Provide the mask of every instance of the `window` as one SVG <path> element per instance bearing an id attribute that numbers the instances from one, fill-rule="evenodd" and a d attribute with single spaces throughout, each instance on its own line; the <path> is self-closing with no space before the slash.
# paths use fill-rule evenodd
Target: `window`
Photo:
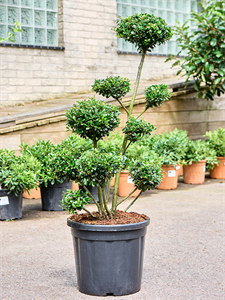
<path id="1" fill-rule="evenodd" d="M 15 21 L 19 22 L 21 25 L 22 33 L 18 32 L 16 34 L 15 44 L 37 45 L 54 46 L 58 46 L 58 5 L 57 0 L 0 0 L 0 37 L 4 38 L 14 25 Z"/>
<path id="2" fill-rule="evenodd" d="M 191 10 L 197 11 L 197 5 L 196 0 L 133 0 L 117 0 L 117 15 L 124 17 L 138 13 L 146 13 L 153 14 L 162 18 L 165 19 L 169 26 L 174 26 L 177 20 L 182 24 L 190 18 L 190 14 Z M 165 44 L 155 47 L 151 53 L 164 55 L 171 54 L 175 54 L 179 51 L 179 47 L 176 43 L 176 37 L 173 35 L 172 39 Z M 118 39 L 118 50 L 128 52 L 137 52 L 135 46 L 127 42 L 122 39 Z M 195 30 L 192 27 L 191 30 Z"/>

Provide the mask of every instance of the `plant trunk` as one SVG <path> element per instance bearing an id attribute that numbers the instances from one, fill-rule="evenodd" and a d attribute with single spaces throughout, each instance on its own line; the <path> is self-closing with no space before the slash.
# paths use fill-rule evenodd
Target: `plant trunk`
<path id="1" fill-rule="evenodd" d="M 134 104 L 138 88 L 141 76 L 141 74 L 145 57 L 146 53 L 147 52 L 142 51 L 142 55 L 141 60 L 139 66 L 134 89 L 130 105 L 129 109 L 128 120 L 132 113 Z M 118 196 L 119 180 L 121 171 L 119 171 L 116 175 L 115 180 L 113 196 L 112 203 L 112 213 L 115 214 L 116 212 Z M 127 139 L 125 135 L 123 142 L 121 153 L 123 155 L 125 154 L 127 143 Z"/>

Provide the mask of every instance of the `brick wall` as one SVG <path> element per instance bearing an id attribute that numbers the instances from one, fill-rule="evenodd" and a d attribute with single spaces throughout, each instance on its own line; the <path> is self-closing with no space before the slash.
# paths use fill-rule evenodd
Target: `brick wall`
<path id="1" fill-rule="evenodd" d="M 59 8 L 59 45 L 65 47 L 64 51 L 4 47 L 0 47 L 0 106 L 9 105 L 13 105 L 25 102 L 55 98 L 63 96 L 67 94 L 81 92 L 90 90 L 95 78 L 103 78 L 110 75 L 116 75 L 125 76 L 134 82 L 140 58 L 140 55 L 126 55 L 117 53 L 117 41 L 115 32 L 110 29 L 116 24 L 116 0 L 58 0 Z M 163 78 L 173 77 L 176 71 L 170 69 L 171 62 L 164 64 L 165 57 L 155 56 L 147 56 L 142 75 L 142 79 L 149 80 Z"/>

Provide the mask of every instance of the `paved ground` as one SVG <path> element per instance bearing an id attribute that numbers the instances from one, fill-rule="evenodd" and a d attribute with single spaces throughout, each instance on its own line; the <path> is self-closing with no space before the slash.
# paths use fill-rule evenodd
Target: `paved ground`
<path id="1" fill-rule="evenodd" d="M 132 300 L 136 299 L 147 300 L 201 300 L 224 299 L 224 273 L 225 269 L 224 260 L 224 232 L 225 216 L 224 212 L 225 194 L 225 181 L 206 179 L 205 184 L 196 186 L 179 183 L 178 189 L 173 191 L 154 191 L 145 193 L 138 202 L 134 205 L 132 210 L 150 215 L 151 221 L 146 238 L 144 268 L 143 273 L 142 288 L 140 292 L 129 296 L 117 297 L 117 299 Z M 37 200 L 24 200 L 23 218 L 19 220 L 0 223 L 1 233 L 1 272 L 0 299 L 9 300 L 60 300 L 107 299 L 103 297 L 88 296 L 80 293 L 77 289 L 77 283 L 74 264 L 72 241 L 70 230 L 66 225 L 66 220 L 69 215 L 65 212 L 47 212 L 41 211 L 41 201 Z M 108 295 L 107 300 L 116 298 Z"/>

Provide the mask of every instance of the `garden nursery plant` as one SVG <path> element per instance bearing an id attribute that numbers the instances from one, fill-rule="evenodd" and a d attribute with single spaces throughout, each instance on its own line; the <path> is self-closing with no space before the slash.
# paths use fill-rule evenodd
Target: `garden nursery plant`
<path id="1" fill-rule="evenodd" d="M 225 129 L 221 128 L 216 129 L 218 130 L 210 131 L 206 132 L 204 136 L 207 138 L 207 142 L 209 147 L 211 150 L 216 152 L 217 160 L 217 162 L 213 161 L 207 161 L 207 166 L 209 170 L 210 168 L 210 176 L 211 178 L 220 179 L 225 179 Z"/>
<path id="2" fill-rule="evenodd" d="M 24 154 L 35 157 L 41 166 L 39 176 L 39 185 L 41 190 L 42 208 L 44 210 L 62 210 L 61 204 L 62 196 L 62 192 L 70 189 L 72 184 L 71 180 L 73 177 L 73 166 L 76 160 L 80 155 L 80 153 L 92 147 L 89 141 L 82 139 L 75 135 L 73 135 L 64 140 L 60 143 L 55 145 L 52 142 L 39 139 L 35 145 L 29 146 L 23 143 L 19 146 L 22 148 L 21 153 Z"/>
<path id="3" fill-rule="evenodd" d="M 6 150 L 0 149 L 0 220 L 16 219 L 20 219 L 22 216 L 22 191 L 28 191 L 33 188 L 37 187 L 41 167 L 37 159 L 31 156 L 25 154 L 21 156 L 16 156 L 14 151 L 5 149 Z"/>
<path id="4" fill-rule="evenodd" d="M 157 45 L 164 43 L 172 37 L 171 29 L 162 18 L 147 14 L 136 14 L 125 18 L 119 17 L 114 29 L 118 37 L 122 38 L 129 42 L 134 44 L 141 55 L 141 60 L 139 65 L 134 89 L 129 109 L 123 105 L 122 98 L 130 91 L 130 82 L 127 78 L 115 77 L 111 76 L 105 79 L 96 79 L 93 86 L 93 91 L 107 98 L 111 97 L 118 101 L 127 114 L 127 120 L 123 132 L 122 145 L 120 151 L 105 151 L 99 145 L 101 140 L 109 135 L 119 124 L 119 108 L 96 99 L 92 98 L 79 102 L 66 112 L 68 128 L 81 137 L 92 141 L 93 148 L 83 153 L 75 162 L 73 170 L 73 179 L 84 188 L 77 191 L 64 193 L 62 206 L 72 214 L 66 223 L 71 227 L 71 231 L 74 241 L 74 249 L 78 280 L 78 289 L 82 292 L 93 295 L 122 295 L 134 293 L 140 290 L 142 271 L 144 242 L 144 238 L 149 220 L 147 216 L 127 211 L 135 202 L 142 192 L 155 188 L 161 180 L 162 174 L 160 166 L 147 157 L 135 160 L 131 164 L 127 164 L 127 151 L 130 146 L 146 135 L 150 135 L 155 128 L 140 117 L 148 108 L 159 106 L 171 96 L 167 86 L 163 84 L 149 86 L 145 91 L 146 103 L 145 110 L 136 118 L 132 113 L 146 53 L 151 51 Z M 119 210 L 119 206 L 125 202 L 129 195 L 122 199 L 118 199 L 118 188 L 120 173 L 126 167 L 135 185 L 135 190 L 140 190 L 137 196 L 125 207 L 124 211 Z M 115 175 L 115 184 L 111 201 L 109 201 L 109 193 L 105 194 L 104 188 L 111 180 Z M 98 186 L 98 202 L 86 187 L 87 185 Z M 91 198 L 94 202 L 98 211 L 90 212 L 85 206 Z M 76 212 L 83 209 L 87 212 L 82 214 Z"/>

